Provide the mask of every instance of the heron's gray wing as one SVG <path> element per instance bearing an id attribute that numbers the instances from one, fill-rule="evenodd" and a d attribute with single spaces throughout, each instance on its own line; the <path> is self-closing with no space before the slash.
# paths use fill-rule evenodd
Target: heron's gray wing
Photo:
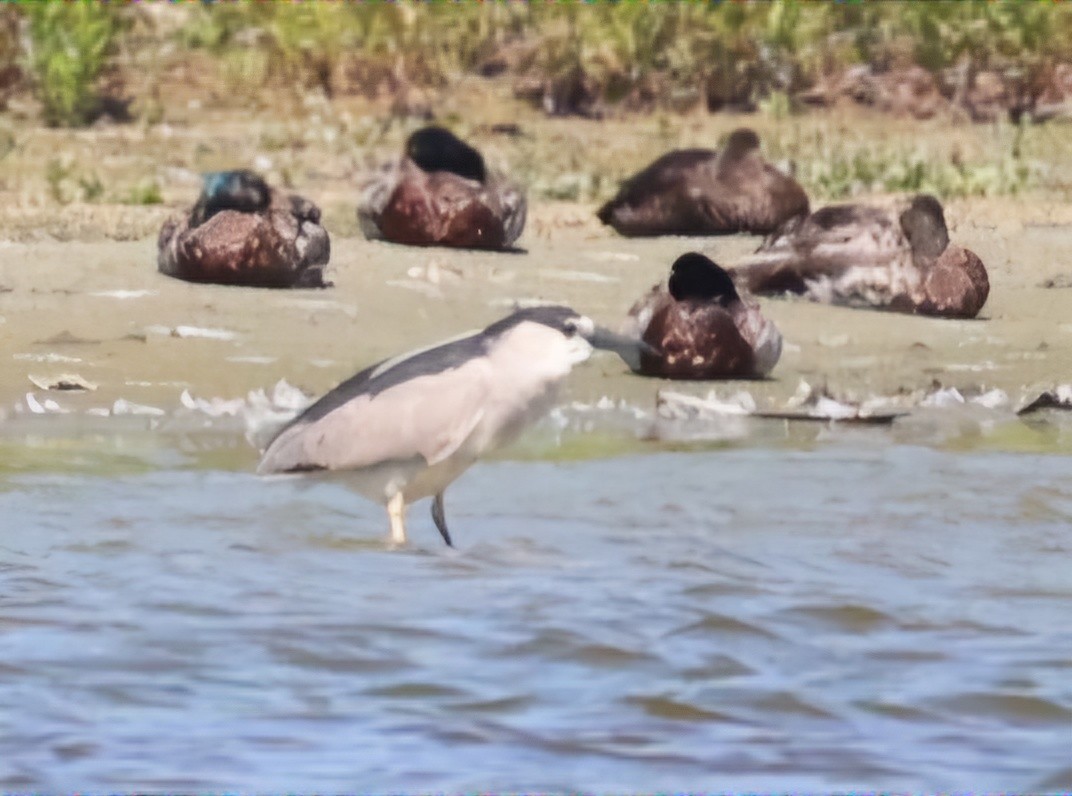
<path id="1" fill-rule="evenodd" d="M 390 358 L 371 365 L 340 384 L 317 400 L 278 432 L 277 436 L 282 434 L 289 426 L 301 422 L 310 423 L 363 394 L 376 394 L 405 381 L 455 368 L 485 353 L 485 335 L 479 331 L 469 331 L 454 338 Z"/>
<path id="2" fill-rule="evenodd" d="M 379 391 L 364 391 L 334 405 L 326 412 L 307 412 L 282 431 L 268 447 L 257 470 L 262 473 L 327 469 L 338 470 L 357 469 L 389 461 L 407 461 L 419 456 L 431 465 L 448 458 L 463 445 L 483 417 L 490 383 L 487 360 L 478 357 L 469 359 L 455 367 L 398 381 Z"/>

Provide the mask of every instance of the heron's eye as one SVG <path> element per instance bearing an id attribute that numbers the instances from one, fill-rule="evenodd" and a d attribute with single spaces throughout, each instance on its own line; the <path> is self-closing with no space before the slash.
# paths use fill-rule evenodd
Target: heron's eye
<path id="1" fill-rule="evenodd" d="M 572 320 L 564 321 L 563 330 L 565 334 L 569 337 L 574 336 L 577 332 L 577 327 L 576 322 Z"/>

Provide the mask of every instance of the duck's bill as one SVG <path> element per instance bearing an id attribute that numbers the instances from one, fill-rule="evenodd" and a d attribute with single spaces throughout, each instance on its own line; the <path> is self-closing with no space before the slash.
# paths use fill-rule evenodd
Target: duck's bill
<path id="1" fill-rule="evenodd" d="M 642 340 L 629 336 L 620 334 L 602 327 L 596 327 L 594 331 L 588 338 L 589 343 L 595 348 L 616 352 L 631 368 L 637 369 L 641 354 L 647 354 L 653 356 L 658 356 L 660 352 Z"/>

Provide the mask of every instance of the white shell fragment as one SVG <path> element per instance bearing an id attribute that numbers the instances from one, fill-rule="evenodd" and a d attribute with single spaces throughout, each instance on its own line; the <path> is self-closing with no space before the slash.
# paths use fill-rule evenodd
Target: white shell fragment
<path id="1" fill-rule="evenodd" d="M 53 399 L 47 398 L 43 401 L 39 401 L 33 393 L 27 393 L 25 397 L 26 406 L 32 414 L 66 414 L 70 411 L 63 408 Z"/>
<path id="2" fill-rule="evenodd" d="M 180 338 L 200 338 L 227 341 L 237 338 L 237 333 L 225 329 L 201 327 L 186 325 L 171 327 L 160 325 L 153 325 L 145 328 L 147 332 Z"/>
<path id="3" fill-rule="evenodd" d="M 666 419 L 682 419 L 701 418 L 714 415 L 728 415 L 741 416 L 755 414 L 756 404 L 752 395 L 745 391 L 741 391 L 727 399 L 719 399 L 713 392 L 705 398 L 669 390 L 659 390 L 656 396 L 656 411 L 659 417 Z"/>
<path id="4" fill-rule="evenodd" d="M 119 397 L 113 404 L 111 408 L 111 415 L 116 416 L 124 415 L 147 416 L 159 417 L 166 414 L 164 409 L 157 407 L 135 403 Z"/>
<path id="5" fill-rule="evenodd" d="M 40 389 L 52 391 L 93 391 L 97 389 L 97 384 L 88 381 L 76 374 L 63 374 L 51 377 L 44 377 L 31 374 L 28 377 L 31 383 Z"/>

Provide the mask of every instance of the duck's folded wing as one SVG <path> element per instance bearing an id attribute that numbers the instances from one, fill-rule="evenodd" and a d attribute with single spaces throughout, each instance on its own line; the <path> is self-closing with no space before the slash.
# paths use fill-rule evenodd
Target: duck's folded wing
<path id="1" fill-rule="evenodd" d="M 885 270 L 911 256 L 908 245 L 899 226 L 882 211 L 864 206 L 827 207 L 804 219 L 794 219 L 766 239 L 757 251 L 737 263 L 733 269 L 734 277 L 744 281 L 750 291 L 759 293 L 788 292 L 804 293 L 808 282 L 824 279 L 838 279 L 850 269 Z"/>
<path id="2" fill-rule="evenodd" d="M 431 466 L 451 456 L 463 445 L 483 418 L 488 390 L 486 364 L 478 359 L 452 369 L 408 379 L 377 393 L 362 392 L 343 401 L 326 413 L 309 412 L 284 429 L 268 447 L 258 468 L 259 473 L 357 469 L 389 461 L 408 461 L 420 456 Z"/>
<path id="3" fill-rule="evenodd" d="M 525 225 L 527 214 L 527 200 L 524 191 L 519 187 L 503 179 L 496 179 L 493 184 L 501 211 L 503 227 L 503 246 L 512 246 L 521 234 Z"/>
<path id="4" fill-rule="evenodd" d="M 801 294 L 806 291 L 808 281 L 824 274 L 827 269 L 800 256 L 792 250 L 758 252 L 729 268 L 730 272 L 735 283 L 744 286 L 748 292 L 759 294 L 795 293 Z"/>
<path id="5" fill-rule="evenodd" d="M 650 205 L 668 202 L 667 195 L 677 196 L 686 192 L 694 171 L 705 164 L 713 162 L 718 155 L 715 151 L 703 149 L 674 150 L 660 157 L 639 172 L 625 180 L 614 198 L 607 202 L 596 214 L 605 223 L 611 223 L 616 212 L 626 212 Z"/>

